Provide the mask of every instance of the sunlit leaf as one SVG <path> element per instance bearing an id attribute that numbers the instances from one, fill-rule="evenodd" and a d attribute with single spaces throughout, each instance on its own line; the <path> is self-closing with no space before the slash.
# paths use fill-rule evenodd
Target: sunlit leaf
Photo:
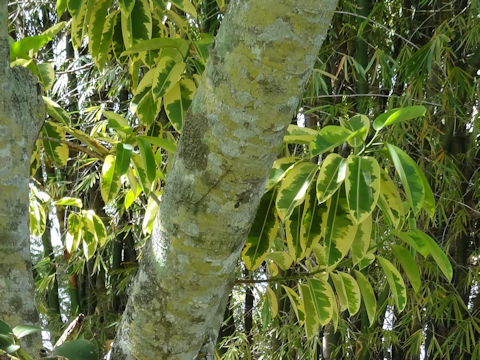
<path id="1" fill-rule="evenodd" d="M 369 249 L 372 231 L 372 217 L 368 216 L 366 219 L 356 226 L 354 239 L 352 245 L 351 251 L 353 263 L 355 265 L 359 263 L 366 255 Z"/>
<path id="2" fill-rule="evenodd" d="M 65 139 L 65 133 L 63 129 L 55 123 L 49 121 L 45 121 L 42 131 L 44 149 L 48 156 L 59 166 L 65 166 L 68 160 L 69 152 L 68 146 L 64 143 Z M 48 138 L 53 139 L 49 140 Z"/>
<path id="3" fill-rule="evenodd" d="M 284 143 L 288 143 L 309 144 L 312 140 L 313 141 L 317 133 L 318 132 L 314 130 L 309 128 L 304 127 L 300 127 L 296 125 L 290 124 L 287 129 L 287 131 L 284 137 Z"/>
<path id="4" fill-rule="evenodd" d="M 378 203 L 382 211 L 396 229 L 399 225 L 404 216 L 403 203 L 400 197 L 399 192 L 396 186 L 385 170 L 381 169 L 380 172 L 380 193 Z"/>
<path id="5" fill-rule="evenodd" d="M 102 167 L 101 182 L 101 196 L 105 203 L 108 203 L 115 198 L 119 191 L 121 186 L 120 178 L 116 175 L 115 171 L 116 165 L 116 158 L 112 155 L 108 155 L 105 159 Z"/>
<path id="6" fill-rule="evenodd" d="M 268 191 L 280 181 L 281 181 L 286 174 L 288 169 L 299 160 L 297 157 L 283 157 L 274 161 L 273 165 L 268 178 L 265 191 Z"/>
<path id="7" fill-rule="evenodd" d="M 276 264 L 284 271 L 288 270 L 292 264 L 293 260 L 289 253 L 285 251 L 276 251 L 268 254 L 267 257 L 273 261 Z"/>
<path id="8" fill-rule="evenodd" d="M 177 132 L 181 132 L 185 116 L 186 113 L 193 99 L 196 89 L 196 87 L 193 81 L 189 79 L 183 79 L 176 83 L 164 97 L 164 108 L 171 123 Z"/>
<path id="9" fill-rule="evenodd" d="M 331 320 L 333 312 L 333 304 L 335 303 L 335 299 L 333 298 L 331 288 L 329 292 L 330 286 L 327 281 L 318 279 L 314 279 L 312 278 L 307 281 L 313 300 L 315 311 L 320 323 L 320 325 L 324 326 Z M 309 312 L 306 312 L 307 317 Z"/>
<path id="10" fill-rule="evenodd" d="M 320 323 L 311 290 L 309 285 L 305 284 L 299 284 L 298 288 L 301 296 L 301 299 L 305 314 L 305 321 L 304 323 L 307 339 L 310 339 L 317 335 Z M 322 301 L 322 311 L 325 311 L 325 308 L 323 307 L 324 303 Z"/>
<path id="11" fill-rule="evenodd" d="M 314 140 L 310 143 L 310 147 L 311 157 L 319 155 L 336 147 L 344 143 L 351 137 L 352 133 L 351 131 L 343 127 L 338 126 L 328 125 L 319 130 Z"/>
<path id="12" fill-rule="evenodd" d="M 413 288 L 416 293 L 420 289 L 421 283 L 419 271 L 416 263 L 414 258 L 411 254 L 409 250 L 401 246 L 393 244 L 391 245 L 393 253 L 401 265 Z"/>
<path id="13" fill-rule="evenodd" d="M 383 269 L 385 274 L 398 310 L 398 311 L 402 312 L 405 307 L 406 303 L 406 288 L 402 277 L 400 273 L 396 267 L 389 261 L 381 256 L 377 256 L 378 261 Z"/>
<path id="14" fill-rule="evenodd" d="M 317 182 L 316 186 L 317 190 L 317 198 L 320 203 L 324 202 L 330 198 L 338 189 L 344 181 L 346 172 L 346 160 L 338 154 L 329 154 L 323 161 L 320 167 L 319 173 L 317 178 Z"/>
<path id="15" fill-rule="evenodd" d="M 371 326 L 375 323 L 376 310 L 376 298 L 373 289 L 368 280 L 360 271 L 354 270 L 356 279 L 361 293 L 363 302 L 366 310 L 370 325 Z"/>
<path id="16" fill-rule="evenodd" d="M 375 119 L 373 124 L 373 128 L 377 131 L 395 122 L 404 121 L 419 117 L 424 115 L 426 111 L 425 107 L 421 106 L 409 106 L 407 107 L 397 108 L 388 111 L 380 115 Z"/>

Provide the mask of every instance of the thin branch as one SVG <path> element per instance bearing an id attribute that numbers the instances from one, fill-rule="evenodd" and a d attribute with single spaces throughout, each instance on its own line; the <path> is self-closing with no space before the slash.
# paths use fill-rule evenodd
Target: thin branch
<path id="1" fill-rule="evenodd" d="M 399 95 L 391 94 L 393 95 L 379 94 L 372 94 L 368 93 L 370 94 L 335 94 L 321 95 L 311 97 L 313 98 L 327 98 L 344 97 L 348 98 L 355 97 L 381 97 L 388 98 L 393 96 L 396 97 L 400 97 Z M 441 104 L 431 102 L 417 99 L 410 99 L 417 102 L 434 106 L 441 106 Z"/>
<path id="2" fill-rule="evenodd" d="M 98 158 L 99 160 L 104 161 L 105 157 L 99 154 L 94 152 L 86 147 L 77 144 L 70 141 L 55 138 L 51 137 L 43 137 L 43 136 L 38 138 L 39 140 L 50 141 L 65 144 L 71 149 L 78 152 L 82 152 L 89 155 L 94 158 Z"/>
<path id="3" fill-rule="evenodd" d="M 236 279 L 234 282 L 235 285 L 246 284 L 269 283 L 271 283 L 286 282 L 292 280 L 297 280 L 302 279 L 316 275 L 316 274 L 325 272 L 325 269 L 321 269 L 311 272 L 306 272 L 298 274 L 299 275 L 284 277 L 279 277 L 277 276 L 265 279 Z"/>
<path id="4" fill-rule="evenodd" d="M 90 63 L 88 63 L 76 68 L 66 70 L 62 71 L 56 71 L 56 74 L 60 74 L 61 75 L 65 74 L 80 71 L 91 67 L 95 64 L 92 62 Z"/>
<path id="5" fill-rule="evenodd" d="M 391 29 L 387 27 L 382 24 L 368 18 L 362 15 L 346 11 L 342 11 L 339 10 L 334 12 L 340 14 L 348 15 L 361 18 L 365 20 L 367 20 L 389 32 L 395 35 L 413 47 L 418 50 L 420 48 L 419 47 L 408 39 L 397 33 Z"/>

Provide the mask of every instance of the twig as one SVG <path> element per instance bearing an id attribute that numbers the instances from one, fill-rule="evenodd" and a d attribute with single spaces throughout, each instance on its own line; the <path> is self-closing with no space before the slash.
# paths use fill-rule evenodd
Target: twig
<path id="1" fill-rule="evenodd" d="M 39 140 L 50 141 L 65 144 L 71 149 L 76 151 L 85 153 L 91 156 L 92 157 L 97 158 L 104 162 L 105 158 L 105 157 L 99 154 L 92 151 L 86 147 L 77 144 L 67 140 L 59 139 L 51 137 L 43 137 L 43 136 L 38 138 Z"/>

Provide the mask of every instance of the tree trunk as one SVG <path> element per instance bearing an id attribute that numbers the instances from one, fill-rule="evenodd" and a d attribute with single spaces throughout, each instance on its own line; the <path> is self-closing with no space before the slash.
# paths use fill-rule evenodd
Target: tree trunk
<path id="1" fill-rule="evenodd" d="M 252 1 L 244 0 L 231 3 L 210 53 L 210 59 L 185 122 L 174 163 L 170 172 L 151 239 L 146 245 L 138 272 L 115 341 L 112 359 L 196 359 L 212 358 L 217 335 L 222 321 L 227 298 L 233 283 L 233 273 L 264 189 L 266 178 L 282 141 L 285 130 L 293 116 L 327 31 L 337 0 L 272 0 Z"/>
<path id="2" fill-rule="evenodd" d="M 9 68 L 9 49 L 7 27 L 7 1 L 1 0 L 0 5 L 0 165 L 0 318 L 13 326 L 21 324 L 36 324 L 38 319 L 34 298 L 34 286 L 31 265 L 28 218 L 29 200 L 29 160 L 39 131 L 45 117 L 45 111 L 37 81 L 25 68 Z M 41 345 L 39 336 L 30 336 L 25 338 L 26 349 L 36 355 Z"/>

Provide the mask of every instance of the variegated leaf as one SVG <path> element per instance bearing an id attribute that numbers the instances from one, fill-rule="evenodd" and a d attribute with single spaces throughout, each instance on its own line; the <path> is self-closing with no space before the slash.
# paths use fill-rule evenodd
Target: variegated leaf
<path id="1" fill-rule="evenodd" d="M 320 325 L 324 326 L 331 320 L 333 312 L 333 307 L 335 300 L 332 294 L 331 288 L 327 281 L 318 279 L 311 278 L 313 279 L 308 279 L 308 284 L 313 300 L 315 311 L 320 323 Z M 306 314 L 308 317 L 308 312 Z"/>
<path id="2" fill-rule="evenodd" d="M 292 289 L 284 285 L 282 285 L 282 287 L 285 291 L 290 300 L 290 302 L 295 313 L 298 321 L 300 325 L 304 325 L 306 315 L 304 306 L 300 299 L 299 295 Z"/>
<path id="3" fill-rule="evenodd" d="M 363 275 L 360 271 L 354 270 L 356 279 L 359 286 L 362 297 L 365 307 L 369 321 L 371 327 L 375 323 L 376 310 L 376 299 L 375 294 L 371 285 L 367 278 Z"/>
<path id="4" fill-rule="evenodd" d="M 181 132 L 185 115 L 193 99 L 196 89 L 196 87 L 193 81 L 189 79 L 182 79 L 173 86 L 168 93 L 166 93 L 163 99 L 164 103 L 164 108 L 171 123 L 177 132 Z"/>
<path id="5" fill-rule="evenodd" d="M 156 102 L 167 93 L 172 89 L 179 80 L 186 66 L 184 62 L 182 61 L 179 62 L 176 58 L 170 55 L 171 51 L 163 50 L 161 58 L 154 70 L 152 86 L 152 91 L 155 102 Z"/>
<path id="6" fill-rule="evenodd" d="M 371 214 L 377 203 L 380 192 L 380 168 L 376 159 L 372 157 L 362 157 L 354 155 L 350 155 L 347 160 L 347 168 L 345 182 L 345 186 L 350 213 L 357 223 L 360 223 L 364 220 Z"/>
<path id="7" fill-rule="evenodd" d="M 115 174 L 116 160 L 113 155 L 108 155 L 105 159 L 104 163 L 102 167 L 101 186 L 101 194 L 102 198 L 106 204 L 113 200 L 118 193 L 120 189 L 121 185 L 120 178 Z"/>
<path id="8" fill-rule="evenodd" d="M 317 182 L 316 186 L 317 190 L 317 198 L 320 203 L 324 202 L 330 198 L 338 189 L 344 181 L 346 173 L 346 160 L 338 154 L 329 154 L 323 161 L 320 167 L 319 173 L 317 178 Z"/>
<path id="9" fill-rule="evenodd" d="M 47 154 L 57 165 L 61 166 L 65 166 L 68 160 L 69 152 L 68 146 L 61 141 L 65 141 L 65 133 L 63 129 L 55 123 L 49 121 L 45 121 L 42 131 L 42 135 L 46 138 L 58 139 L 58 141 L 43 140 L 44 149 Z"/>
<path id="10" fill-rule="evenodd" d="M 378 204 L 384 214 L 396 229 L 399 226 L 404 215 L 403 204 L 402 200 L 400 197 L 399 192 L 396 186 L 386 171 L 382 169 L 380 172 L 380 192 Z"/>
<path id="11" fill-rule="evenodd" d="M 379 263 L 383 269 L 394 298 L 397 309 L 401 312 L 405 308 L 406 302 L 406 288 L 402 277 L 400 273 L 396 267 L 389 261 L 381 256 L 377 256 Z"/>
<path id="12" fill-rule="evenodd" d="M 330 150 L 344 143 L 351 137 L 352 133 L 351 131 L 343 127 L 338 126 L 328 125 L 319 130 L 314 140 L 310 143 L 310 147 L 311 157 L 315 156 L 320 155 L 325 152 Z"/>
<path id="13" fill-rule="evenodd" d="M 356 226 L 354 239 L 352 245 L 351 251 L 353 263 L 355 265 L 359 263 L 366 255 L 368 251 L 370 244 L 372 229 L 372 219 L 371 214 L 362 222 Z"/>
<path id="14" fill-rule="evenodd" d="M 316 190 L 314 186 L 310 186 L 310 188 L 307 192 L 304 203 L 300 235 L 301 235 L 300 242 L 303 253 L 302 258 L 308 257 L 316 244 L 318 244 L 321 238 L 321 224 L 323 215 L 328 209 L 325 203 L 321 204 L 318 204 L 316 194 Z"/>
<path id="15" fill-rule="evenodd" d="M 307 339 L 310 339 L 317 335 L 320 324 L 320 320 L 318 316 L 312 293 L 309 285 L 305 284 L 299 284 L 299 290 L 303 307 L 305 312 L 305 321 L 304 323 Z M 324 311 L 325 304 L 322 301 L 322 311 Z"/>
<path id="16" fill-rule="evenodd" d="M 242 252 L 242 257 L 246 267 L 250 270 L 254 270 L 260 266 L 267 256 L 271 246 L 277 234 L 279 226 L 279 221 L 275 211 L 274 198 L 273 192 L 265 193 L 261 200 L 244 248 Z"/>
<path id="17" fill-rule="evenodd" d="M 286 143 L 309 144 L 312 140 L 313 141 L 317 133 L 318 132 L 314 130 L 309 128 L 304 127 L 300 127 L 296 125 L 290 124 L 288 127 L 283 141 Z"/>
<path id="18" fill-rule="evenodd" d="M 283 157 L 274 161 L 273 165 L 268 178 L 265 191 L 268 191 L 280 181 L 281 181 L 286 174 L 289 168 L 299 160 L 297 157 Z"/>

